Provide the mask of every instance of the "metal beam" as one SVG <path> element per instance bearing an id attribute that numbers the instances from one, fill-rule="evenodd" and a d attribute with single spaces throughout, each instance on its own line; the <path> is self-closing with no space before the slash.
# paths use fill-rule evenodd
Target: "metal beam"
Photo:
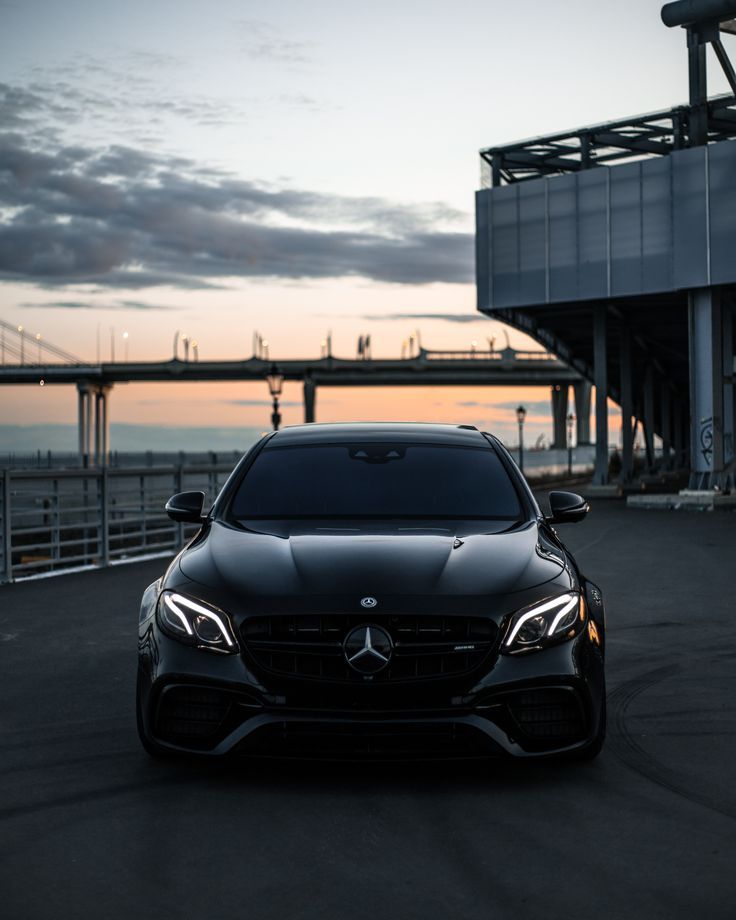
<path id="1" fill-rule="evenodd" d="M 632 355 L 631 334 L 628 326 L 622 326 L 620 334 L 620 356 L 619 360 L 620 372 L 621 417 L 622 433 L 622 460 L 620 477 L 622 482 L 627 483 L 633 478 L 633 431 L 632 426 L 633 404 L 632 369 Z"/>

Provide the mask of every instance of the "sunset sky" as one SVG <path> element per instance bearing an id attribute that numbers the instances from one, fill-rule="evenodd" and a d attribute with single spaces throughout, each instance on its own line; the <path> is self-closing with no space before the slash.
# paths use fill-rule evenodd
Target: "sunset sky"
<path id="1" fill-rule="evenodd" d="M 675 105 L 688 97 L 684 33 L 663 27 L 654 0 L 485 2 L 278 0 L 130 0 L 123 4 L 100 0 L 0 0 L 0 316 L 88 360 L 109 359 L 112 335 L 119 360 L 126 331 L 130 359 L 167 359 L 177 329 L 199 340 L 200 357 L 248 357 L 255 328 L 269 339 L 272 356 L 316 356 L 329 329 L 335 354 L 353 356 L 358 334 L 371 332 L 374 355 L 399 356 L 403 340 L 418 327 L 427 348 L 466 348 L 491 336 L 504 342 L 500 325 L 476 316 L 473 265 L 473 194 L 479 182 L 479 147 Z M 546 390 L 321 390 L 317 419 L 432 419 L 480 424 L 510 436 L 516 402 L 528 402 L 530 438 L 549 431 Z M 173 425 L 266 426 L 265 385 L 116 386 L 111 402 L 113 421 Z M 2 390 L 0 424 L 74 422 L 77 404 L 71 388 Z M 302 420 L 296 385 L 285 389 L 284 422 Z M 712 67 L 711 92 L 726 91 L 725 81 Z M 531 344 L 511 330 L 512 344 Z"/>

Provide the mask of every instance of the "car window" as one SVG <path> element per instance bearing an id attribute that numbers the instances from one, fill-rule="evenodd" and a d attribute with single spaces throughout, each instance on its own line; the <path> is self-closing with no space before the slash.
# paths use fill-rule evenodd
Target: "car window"
<path id="1" fill-rule="evenodd" d="M 505 467 L 492 447 L 467 447 L 394 442 L 357 442 L 263 448 L 238 486 L 229 513 L 234 519 L 271 518 L 371 517 L 410 518 L 445 518 L 518 520 L 523 514 L 518 494 Z"/>

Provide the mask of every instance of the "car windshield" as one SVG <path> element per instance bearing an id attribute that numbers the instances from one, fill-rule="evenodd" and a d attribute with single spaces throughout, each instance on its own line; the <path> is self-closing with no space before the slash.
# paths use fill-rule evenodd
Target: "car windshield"
<path id="1" fill-rule="evenodd" d="M 475 519 L 518 520 L 523 516 L 520 499 L 508 473 L 493 448 L 399 442 L 357 442 L 263 448 L 240 483 L 231 505 L 230 516 L 238 520 L 259 518 L 280 519 L 349 518 Z"/>

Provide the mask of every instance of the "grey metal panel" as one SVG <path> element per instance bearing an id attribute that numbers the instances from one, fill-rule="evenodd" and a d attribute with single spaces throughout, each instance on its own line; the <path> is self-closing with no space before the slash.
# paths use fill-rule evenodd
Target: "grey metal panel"
<path id="1" fill-rule="evenodd" d="M 653 293 L 736 282 L 736 141 L 725 140 L 704 148 L 683 149 L 667 156 L 498 187 L 483 192 L 491 209 L 488 241 L 478 245 L 478 280 L 484 289 L 489 275 L 488 306 L 498 308 Z"/>
<path id="2" fill-rule="evenodd" d="M 709 147 L 710 213 L 711 261 L 711 280 L 712 284 L 733 283 L 736 279 L 736 141 L 725 141 Z"/>
<path id="3" fill-rule="evenodd" d="M 620 166 L 610 171 L 611 197 L 610 211 L 611 233 L 611 271 L 612 295 L 617 296 L 634 294 L 642 290 L 642 236 L 641 213 L 641 168 L 638 162 Z"/>
<path id="4" fill-rule="evenodd" d="M 547 259 L 546 218 L 546 203 L 545 180 L 519 183 L 519 219 L 520 223 L 519 278 L 518 296 L 522 302 L 546 301 L 546 263 Z"/>
<path id="5" fill-rule="evenodd" d="M 707 223 L 705 148 L 701 147 L 680 151 L 672 157 L 672 189 L 674 201 L 673 216 L 673 287 L 678 289 L 708 286 L 707 247 Z"/>
<path id="6" fill-rule="evenodd" d="M 590 170 L 580 173 L 577 178 L 578 190 L 579 257 L 578 272 L 578 296 L 582 298 L 602 296 L 601 291 L 605 292 L 607 287 L 608 236 L 607 189 L 607 170 Z"/>
<path id="7" fill-rule="evenodd" d="M 673 286 L 673 231 L 672 162 L 671 158 L 657 158 L 641 162 L 642 190 L 642 291 L 649 293 L 668 290 Z"/>
<path id="8" fill-rule="evenodd" d="M 492 246 L 492 285 L 494 306 L 514 305 L 520 302 L 519 293 L 519 233 L 518 186 L 513 185 L 496 188 L 489 192 L 492 196 L 491 222 Z"/>
<path id="9" fill-rule="evenodd" d="M 573 300 L 578 298 L 578 231 L 577 208 L 577 177 L 573 175 L 566 175 L 549 182 L 548 202 L 549 212 L 549 250 L 550 300 L 557 301 Z"/>

